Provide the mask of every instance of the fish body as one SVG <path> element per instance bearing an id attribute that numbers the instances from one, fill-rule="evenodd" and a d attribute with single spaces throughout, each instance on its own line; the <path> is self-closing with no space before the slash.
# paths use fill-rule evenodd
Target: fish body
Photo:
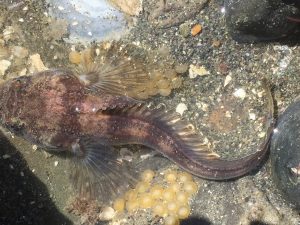
<path id="1" fill-rule="evenodd" d="M 21 77 L 8 81 L 0 86 L 0 117 L 2 125 L 15 133 L 40 146 L 57 151 L 67 151 L 75 156 L 75 160 L 72 178 L 76 187 L 82 192 L 87 192 L 92 196 L 100 195 L 110 189 L 118 190 L 122 187 L 130 185 L 134 178 L 131 173 L 127 172 L 127 166 L 118 160 L 117 154 L 111 146 L 126 144 L 139 144 L 147 146 L 158 151 L 184 169 L 199 177 L 215 180 L 222 180 L 240 177 L 258 166 L 263 159 L 268 146 L 271 129 L 269 129 L 266 139 L 259 151 L 245 158 L 229 161 L 219 159 L 218 155 L 212 152 L 202 144 L 200 138 L 191 125 L 181 120 L 177 114 L 168 112 L 162 109 L 150 109 L 143 104 L 127 96 L 112 94 L 101 90 L 96 92 L 90 91 L 82 81 L 70 71 L 64 70 L 49 70 L 30 76 Z"/>

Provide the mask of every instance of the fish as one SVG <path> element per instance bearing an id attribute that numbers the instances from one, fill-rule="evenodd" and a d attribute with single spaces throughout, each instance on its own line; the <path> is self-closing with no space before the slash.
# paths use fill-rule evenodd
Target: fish
<path id="1" fill-rule="evenodd" d="M 243 176 L 259 166 L 264 159 L 268 148 L 273 126 L 273 104 L 271 96 L 269 101 L 268 126 L 267 134 L 258 151 L 246 157 L 229 161 L 222 159 L 206 145 L 202 142 L 200 137 L 193 125 L 181 119 L 177 113 L 160 107 L 148 107 L 146 103 L 130 97 L 125 91 L 130 87 L 134 87 L 134 79 L 130 75 L 135 74 L 140 77 L 139 82 L 143 82 L 145 76 L 138 67 L 133 67 L 125 63 L 111 69 L 103 69 L 92 66 L 88 72 L 78 74 L 72 71 L 63 69 L 52 69 L 8 80 L 0 85 L 0 122 L 2 126 L 32 143 L 51 151 L 69 153 L 71 160 L 70 175 L 72 183 L 79 193 L 90 198 L 103 198 L 103 201 L 113 196 L 117 196 L 126 190 L 136 182 L 136 173 L 127 162 L 120 160 L 118 153 L 114 146 L 129 144 L 137 144 L 146 146 L 157 151 L 188 172 L 202 178 L 210 180 L 227 180 Z"/>

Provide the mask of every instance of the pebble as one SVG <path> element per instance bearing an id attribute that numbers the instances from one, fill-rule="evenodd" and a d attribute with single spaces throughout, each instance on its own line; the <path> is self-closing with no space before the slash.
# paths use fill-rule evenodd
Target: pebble
<path id="1" fill-rule="evenodd" d="M 34 54 L 29 57 L 30 66 L 31 65 L 29 69 L 30 72 L 38 72 L 43 71 L 48 69 L 44 64 L 42 60 L 41 59 L 39 54 Z"/>
<path id="2" fill-rule="evenodd" d="M 27 57 L 28 55 L 28 51 L 27 49 L 20 46 L 13 46 L 11 49 L 12 54 L 18 58 L 22 58 L 20 59 Z"/>
<path id="3" fill-rule="evenodd" d="M 192 36 L 196 36 L 197 34 L 201 33 L 202 29 L 202 26 L 199 24 L 197 24 L 193 26 L 191 30 L 191 34 Z"/>
<path id="4" fill-rule="evenodd" d="M 184 111 L 186 111 L 188 109 L 186 105 L 183 103 L 179 103 L 176 108 L 176 112 L 180 114 L 181 115 L 183 115 Z"/>
<path id="5" fill-rule="evenodd" d="M 2 157 L 3 159 L 7 159 L 11 157 L 10 155 L 6 154 L 5 153 Z"/>
<path id="6" fill-rule="evenodd" d="M 236 90 L 233 94 L 234 96 L 243 100 L 246 96 L 246 91 L 242 88 L 240 88 Z"/>
<path id="7" fill-rule="evenodd" d="M 192 79 L 198 77 L 196 76 L 201 76 L 208 75 L 211 73 L 205 69 L 207 68 L 203 67 L 205 66 L 200 66 L 190 65 L 189 72 L 189 77 L 192 78 Z"/>
<path id="8" fill-rule="evenodd" d="M 232 78 L 230 75 L 227 75 L 225 78 L 224 85 L 223 86 L 225 87 L 231 82 Z"/>
<path id="9" fill-rule="evenodd" d="M 104 221 L 108 221 L 114 218 L 115 214 L 115 210 L 111 207 L 104 207 L 104 208 L 100 214 L 99 217 L 100 220 Z"/>
<path id="10" fill-rule="evenodd" d="M 114 5 L 123 12 L 129 15 L 134 16 L 138 16 L 142 9 L 142 1 L 140 0 L 120 1 L 121 0 L 110 0 L 113 4 Z"/>
<path id="11" fill-rule="evenodd" d="M 11 63 L 10 61 L 6 60 L 0 60 L 0 76 L 3 76 L 8 68 L 10 67 Z"/>

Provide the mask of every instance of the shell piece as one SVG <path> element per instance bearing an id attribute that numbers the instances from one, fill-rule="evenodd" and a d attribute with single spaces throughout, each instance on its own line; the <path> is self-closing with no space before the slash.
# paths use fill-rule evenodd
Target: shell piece
<path id="1" fill-rule="evenodd" d="M 283 191 L 283 195 L 298 208 L 300 208 L 300 174 L 293 171 L 300 171 L 300 100 L 298 97 L 297 100 L 288 107 L 283 114 L 279 117 L 278 121 L 277 126 L 274 130 L 273 136 L 271 142 L 271 155 L 272 171 L 274 180 L 278 187 Z"/>

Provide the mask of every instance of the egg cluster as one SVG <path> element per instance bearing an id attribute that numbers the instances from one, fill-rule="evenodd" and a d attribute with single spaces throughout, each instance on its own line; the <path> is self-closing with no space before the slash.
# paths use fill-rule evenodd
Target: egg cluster
<path id="1" fill-rule="evenodd" d="M 163 173 L 163 179 L 161 179 L 160 174 L 156 175 L 152 170 L 145 170 L 141 175 L 141 179 L 134 188 L 127 191 L 123 197 L 115 200 L 113 204 L 114 209 L 119 212 L 126 210 L 129 212 L 133 212 L 140 209 L 150 209 L 154 217 L 155 216 L 164 217 L 164 225 L 174 225 L 179 224 L 179 220 L 187 218 L 191 211 L 189 203 L 192 196 L 198 191 L 198 185 L 193 179 L 191 175 L 185 172 L 179 172 L 175 170 L 168 170 Z"/>
<path id="2" fill-rule="evenodd" d="M 119 59 L 119 61 L 126 60 L 129 58 L 133 65 L 132 70 L 134 71 L 135 67 L 137 66 L 143 70 L 137 73 L 131 72 L 130 74 L 131 78 L 131 82 L 128 86 L 128 90 L 125 91 L 130 97 L 138 99 L 146 99 L 156 95 L 166 96 L 170 95 L 172 90 L 178 88 L 182 85 L 182 77 L 178 76 L 177 72 L 172 68 L 165 67 L 161 68 L 150 63 L 145 64 L 141 60 L 122 55 Z M 95 63 L 100 65 L 115 64 L 110 62 L 105 59 L 106 55 L 103 51 L 110 51 L 106 48 L 113 48 L 109 46 L 105 48 L 100 47 L 95 49 L 88 48 L 80 52 L 76 51 L 71 51 L 69 54 L 69 61 L 74 64 L 80 65 L 84 65 L 90 63 Z M 123 75 L 121 70 L 120 72 L 120 82 L 126 82 L 122 77 Z M 132 88 L 132 81 L 134 80 L 138 81 L 134 85 Z"/>

